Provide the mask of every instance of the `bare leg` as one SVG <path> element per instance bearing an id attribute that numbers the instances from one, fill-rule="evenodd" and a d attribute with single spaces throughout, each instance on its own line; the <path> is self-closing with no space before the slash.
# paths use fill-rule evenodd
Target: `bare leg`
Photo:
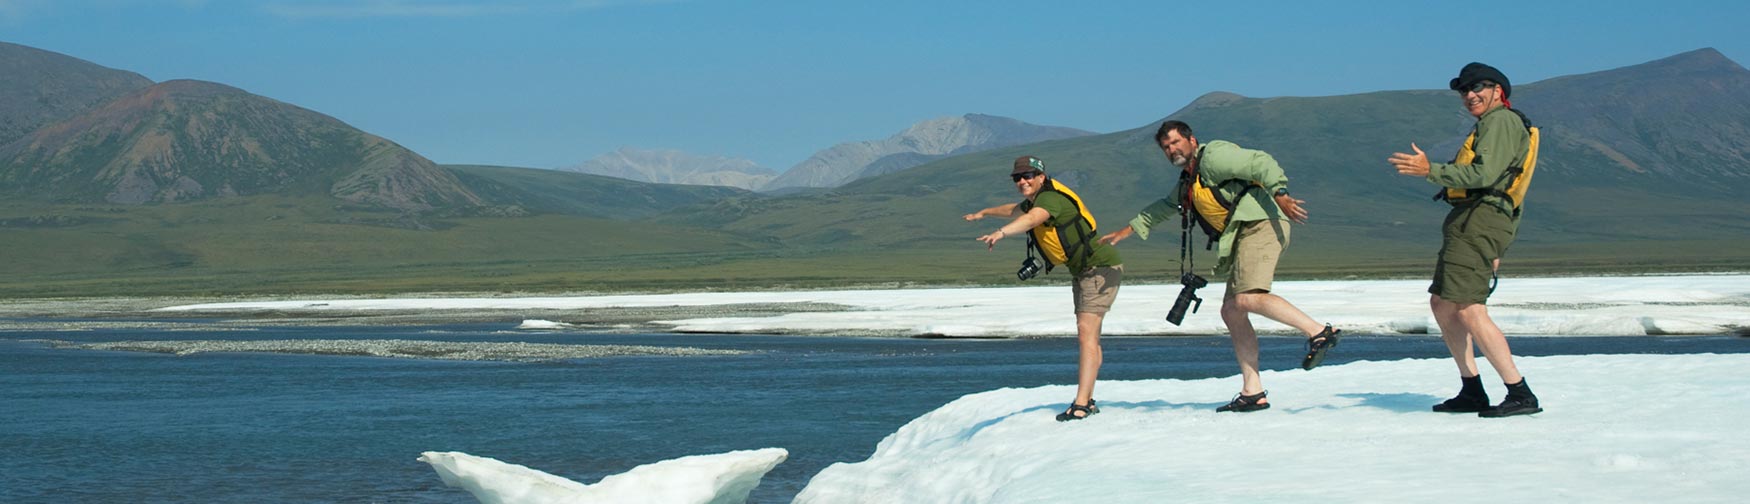
<path id="1" fill-rule="evenodd" d="M 1229 294 L 1224 300 L 1220 313 L 1229 331 L 1236 359 L 1241 369 L 1243 384 L 1241 394 L 1248 395 L 1255 395 L 1263 391 L 1258 368 L 1259 354 L 1259 343 L 1254 329 L 1249 320 L 1249 314 L 1233 294 Z"/>
<path id="2" fill-rule="evenodd" d="M 1476 344 L 1497 372 L 1504 383 L 1511 384 L 1519 383 L 1522 378 L 1514 363 L 1509 345 L 1504 335 L 1491 319 L 1484 304 L 1458 304 L 1457 311 L 1458 318 L 1474 339 Z"/>
<path id="3" fill-rule="evenodd" d="M 1103 314 L 1087 313 L 1076 313 L 1078 342 L 1080 347 L 1078 363 L 1078 387 L 1074 404 L 1087 405 L 1091 399 L 1098 372 L 1103 360 L 1102 351 L 1099 340 L 1103 323 Z"/>
<path id="4" fill-rule="evenodd" d="M 1246 291 L 1235 296 L 1238 307 L 1246 312 L 1259 314 L 1269 319 L 1292 327 L 1302 332 L 1309 338 L 1322 332 L 1324 325 L 1315 321 L 1285 299 L 1280 296 L 1267 291 Z M 1224 301 L 1224 308 L 1228 305 Z"/>
<path id="5" fill-rule="evenodd" d="M 1470 332 L 1459 316 L 1459 305 L 1431 294 L 1430 301 L 1431 311 L 1441 331 L 1442 338 L 1455 361 L 1462 378 L 1475 377 L 1478 373 Z"/>

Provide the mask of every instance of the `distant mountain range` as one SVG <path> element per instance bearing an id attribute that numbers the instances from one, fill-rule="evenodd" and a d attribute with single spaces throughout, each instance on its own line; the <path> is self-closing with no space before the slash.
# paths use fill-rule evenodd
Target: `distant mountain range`
<path id="1" fill-rule="evenodd" d="M 1750 160 L 1750 72 L 1710 48 L 1635 66 L 1515 85 L 1513 101 L 1546 135 L 1517 251 L 1622 257 L 1624 242 L 1662 243 L 1674 254 L 1684 241 L 1750 236 Z M 1202 141 L 1222 139 L 1271 153 L 1286 168 L 1294 195 L 1308 200 L 1313 224 L 1295 230 L 1293 254 L 1352 263 L 1424 263 L 1446 207 L 1429 199 L 1437 188 L 1422 180 L 1397 175 L 1384 160 L 1416 142 L 1434 158 L 1449 159 L 1474 121 L 1449 90 L 1415 90 L 1322 97 L 1247 98 L 1230 93 L 1212 92 L 1164 118 L 1186 120 Z M 690 211 L 687 215 L 707 215 L 715 228 L 741 232 L 765 232 L 791 243 L 833 243 L 837 249 L 956 250 L 992 225 L 970 224 L 951 218 L 967 211 L 1019 198 L 1005 177 L 1012 157 L 1028 153 L 1045 159 L 1053 176 L 1077 190 L 1093 210 L 1103 231 L 1117 230 L 1144 205 L 1166 194 L 1178 174 L 1152 142 L 1159 119 L 1131 130 L 985 151 L 939 159 L 893 175 L 856 180 L 825 195 L 798 195 Z M 1439 87 L 1448 76 L 1435 75 L 1428 80 Z M 1163 241 L 1177 243 L 1174 229 Z"/>
<path id="2" fill-rule="evenodd" d="M 902 170 L 934 160 L 956 155 L 1050 140 L 1087 136 L 1095 133 L 1072 128 L 1034 125 L 1010 118 L 978 114 L 968 114 L 963 116 L 939 118 L 918 123 L 884 140 L 842 143 L 820 151 L 791 168 L 762 188 L 765 192 L 797 187 L 836 187 L 855 180 Z"/>
<path id="3" fill-rule="evenodd" d="M 634 181 L 619 177 L 530 168 L 464 165 L 442 165 L 489 204 L 539 214 L 557 214 L 621 220 L 633 220 L 652 216 L 686 205 L 737 197 L 754 197 L 752 193 L 743 189 L 713 184 L 663 184 Z"/>
<path id="4" fill-rule="evenodd" d="M 674 184 L 726 186 L 752 190 L 759 189 L 776 177 L 776 173 L 749 160 L 719 156 L 700 156 L 676 150 L 643 150 L 626 147 L 604 155 L 566 170 L 644 182 Z"/>
<path id="5" fill-rule="evenodd" d="M 1134 129 L 1099 135 L 978 114 L 926 121 L 882 141 L 845 143 L 822 151 L 778 177 L 743 160 L 625 149 L 591 165 L 619 178 L 563 171 L 483 166 L 439 166 L 415 152 L 322 114 L 221 84 L 188 80 L 159 82 L 58 54 L 0 42 L 0 240 L 8 260 L 0 262 L 0 293 L 80 294 L 168 271 L 153 292 L 177 290 L 191 280 L 216 289 L 262 290 L 289 275 L 313 289 L 575 288 L 578 282 L 616 281 L 645 286 L 756 285 L 775 278 L 807 284 L 847 280 L 929 282 L 1001 278 L 982 273 L 994 257 L 969 239 L 993 226 L 959 220 L 966 211 L 1019 199 L 1006 176 L 1013 157 L 1026 153 L 1046 159 L 1051 176 L 1076 189 L 1108 232 L 1171 188 L 1177 175 L 1151 140 L 1161 119 L 1185 119 L 1203 141 L 1222 139 L 1271 153 L 1287 169 L 1293 194 L 1308 201 L 1313 223 L 1296 229 L 1285 267 L 1326 277 L 1350 271 L 1421 271 L 1427 268 L 1446 207 L 1430 200 L 1434 186 L 1395 174 L 1384 159 L 1416 142 L 1434 158 L 1449 158 L 1474 121 L 1449 90 L 1431 89 L 1320 97 L 1251 98 L 1217 91 Z M 1634 271 L 1639 264 L 1689 264 L 1742 269 L 1750 257 L 1750 72 L 1710 48 L 1624 68 L 1515 84 L 1513 101 L 1546 135 L 1512 263 L 1566 271 L 1584 268 Z M 1177 246 L 1177 232 L 1157 230 L 1163 238 L 1126 245 L 1123 254 L 1138 276 L 1170 270 L 1170 254 L 1145 248 Z M 366 285 L 362 277 L 398 282 L 388 287 Z M 1429 88 L 1441 88 L 1448 76 L 1433 75 Z M 998 246 L 1019 255 L 1018 243 Z"/>
<path id="6" fill-rule="evenodd" d="M 933 119 L 920 122 L 884 140 L 843 143 L 818 152 L 781 175 L 746 159 L 695 155 L 676 150 L 646 150 L 622 148 L 566 170 L 646 182 L 725 186 L 779 193 L 802 188 L 831 188 L 856 180 L 899 171 L 931 161 L 960 154 L 1049 140 L 1087 136 L 1095 133 L 1071 128 L 1035 125 L 1009 118 L 977 114 Z"/>

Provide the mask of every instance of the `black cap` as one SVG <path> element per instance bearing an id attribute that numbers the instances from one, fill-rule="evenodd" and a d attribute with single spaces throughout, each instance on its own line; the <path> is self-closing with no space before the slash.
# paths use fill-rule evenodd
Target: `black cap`
<path id="1" fill-rule="evenodd" d="M 1511 90 L 1510 84 L 1506 76 L 1496 68 L 1479 62 L 1473 62 L 1464 66 L 1457 77 L 1449 81 L 1449 88 L 1455 91 L 1466 89 L 1477 82 L 1485 80 L 1499 84 L 1503 93 L 1503 98 L 1510 98 Z"/>
<path id="2" fill-rule="evenodd" d="M 1044 164 L 1041 159 L 1029 155 L 1016 158 L 1012 172 L 1012 174 L 1017 174 L 1026 173 L 1034 171 L 1044 172 Z"/>

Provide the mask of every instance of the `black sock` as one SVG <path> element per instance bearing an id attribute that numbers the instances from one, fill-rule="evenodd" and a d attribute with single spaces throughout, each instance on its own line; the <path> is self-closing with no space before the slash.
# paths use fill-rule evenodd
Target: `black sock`
<path id="1" fill-rule="evenodd" d="M 1468 377 L 1461 377 L 1461 389 L 1457 396 L 1462 397 L 1475 397 L 1484 399 L 1486 401 L 1487 395 L 1481 380 L 1480 375 Z"/>
<path id="2" fill-rule="evenodd" d="M 1523 377 L 1518 383 L 1510 384 L 1505 384 L 1509 397 L 1535 397 L 1528 385 L 1526 380 Z"/>

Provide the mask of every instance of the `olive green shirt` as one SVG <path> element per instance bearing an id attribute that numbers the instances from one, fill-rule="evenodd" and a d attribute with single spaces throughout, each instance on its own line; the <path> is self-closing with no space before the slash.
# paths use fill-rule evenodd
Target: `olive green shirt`
<path id="1" fill-rule="evenodd" d="M 1086 229 L 1087 235 L 1078 234 L 1083 228 L 1078 226 L 1067 229 L 1061 238 L 1066 252 L 1079 241 L 1085 239 L 1093 252 L 1084 260 L 1082 254 L 1067 254 L 1069 271 L 1078 274 L 1092 267 L 1107 267 L 1121 264 L 1121 259 L 1116 248 L 1097 241 L 1097 232 L 1091 224 Z M 1017 209 L 1024 213 L 1036 206 L 1045 210 L 1051 216 L 1041 225 L 1053 229 L 1072 220 L 1079 215 L 1079 210 L 1075 203 L 1062 193 L 1051 191 L 1042 191 L 1031 201 L 1022 201 Z"/>
<path id="2" fill-rule="evenodd" d="M 1446 163 L 1430 163 L 1430 171 L 1426 178 L 1429 182 L 1445 187 L 1471 189 L 1495 188 L 1504 190 L 1510 181 L 1505 175 L 1508 168 L 1523 163 L 1529 149 L 1530 135 L 1520 116 L 1505 107 L 1495 107 L 1479 117 L 1475 127 L 1476 137 L 1473 146 L 1476 156 L 1470 164 Z M 1485 194 L 1480 201 L 1495 205 L 1513 214 L 1512 203 L 1495 194 Z"/>
<path id="3" fill-rule="evenodd" d="M 1279 220 L 1283 216 L 1273 197 L 1277 190 L 1287 189 L 1288 179 L 1283 170 L 1273 157 L 1266 152 L 1244 148 L 1227 141 L 1215 140 L 1199 146 L 1196 154 L 1198 175 L 1203 185 L 1212 189 L 1225 201 L 1233 201 L 1249 186 L 1256 185 L 1236 205 L 1219 241 L 1216 275 L 1225 275 L 1231 265 L 1234 240 L 1243 222 L 1263 220 Z M 1144 208 L 1129 224 L 1138 236 L 1146 240 L 1152 227 L 1178 215 L 1178 208 L 1187 191 L 1187 181 L 1181 180 L 1172 193 Z"/>

